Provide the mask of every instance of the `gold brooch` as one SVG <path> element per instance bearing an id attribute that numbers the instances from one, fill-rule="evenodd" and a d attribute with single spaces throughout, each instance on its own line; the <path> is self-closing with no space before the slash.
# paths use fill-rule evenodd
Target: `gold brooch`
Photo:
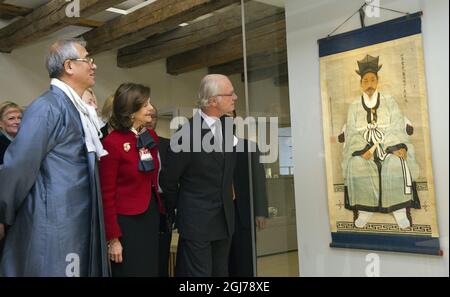
<path id="1" fill-rule="evenodd" d="M 126 142 L 128 143 L 124 143 L 123 146 L 125 152 L 128 152 L 130 149 L 131 148 L 130 143 Z"/>

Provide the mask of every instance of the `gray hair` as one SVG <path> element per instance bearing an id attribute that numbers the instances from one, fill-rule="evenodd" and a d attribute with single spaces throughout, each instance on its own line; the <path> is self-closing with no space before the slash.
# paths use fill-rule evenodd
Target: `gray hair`
<path id="1" fill-rule="evenodd" d="M 75 45 L 78 44 L 86 48 L 86 42 L 80 39 L 68 39 L 66 40 L 60 40 L 56 42 L 50 47 L 48 55 L 46 61 L 46 65 L 50 78 L 60 78 L 64 72 L 64 62 L 67 60 L 80 58 L 78 51 Z"/>
<path id="2" fill-rule="evenodd" d="M 227 77 L 223 75 L 217 74 L 209 74 L 203 78 L 200 84 L 199 90 L 198 93 L 198 101 L 197 105 L 200 109 L 208 106 L 209 104 L 209 99 L 217 95 L 218 95 L 219 89 L 220 88 L 219 81 L 223 79 L 227 79 Z"/>

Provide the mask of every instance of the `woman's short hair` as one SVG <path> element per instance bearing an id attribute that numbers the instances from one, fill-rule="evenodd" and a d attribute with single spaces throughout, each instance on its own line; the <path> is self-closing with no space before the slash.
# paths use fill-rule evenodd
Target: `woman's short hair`
<path id="1" fill-rule="evenodd" d="M 120 130 L 125 131 L 130 129 L 133 124 L 132 115 L 143 107 L 147 102 L 150 96 L 150 88 L 146 86 L 140 84 L 130 83 L 124 83 L 119 86 L 114 95 L 113 104 L 113 109 L 110 123 L 112 127 L 116 130 Z"/>
<path id="2" fill-rule="evenodd" d="M 0 104 L 0 120 L 2 120 L 7 111 L 11 109 L 17 111 L 18 111 L 21 113 L 23 113 L 23 108 L 21 107 L 17 104 L 13 102 L 7 101 L 5 102 Z"/>

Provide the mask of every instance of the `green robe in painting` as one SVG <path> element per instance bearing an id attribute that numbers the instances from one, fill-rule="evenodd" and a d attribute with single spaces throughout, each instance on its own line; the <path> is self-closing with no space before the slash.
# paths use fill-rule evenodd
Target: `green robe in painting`
<path id="1" fill-rule="evenodd" d="M 395 101 L 392 97 L 379 94 L 376 105 L 372 109 L 367 107 L 362 97 L 351 104 L 349 108 L 345 132 L 344 156 L 342 166 L 346 189 L 345 196 L 345 208 L 352 210 L 358 210 L 387 213 L 400 209 L 409 207 L 420 208 L 414 181 L 418 178 L 419 169 L 414 156 L 414 149 L 406 132 L 405 118 Z M 360 156 L 372 147 L 375 143 L 380 143 L 373 152 L 373 156 L 369 161 Z M 401 148 L 407 149 L 407 160 L 401 159 L 392 153 Z"/>

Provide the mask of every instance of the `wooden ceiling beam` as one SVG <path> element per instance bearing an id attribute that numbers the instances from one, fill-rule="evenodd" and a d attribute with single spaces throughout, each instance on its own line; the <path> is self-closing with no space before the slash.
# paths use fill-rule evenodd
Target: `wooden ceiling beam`
<path id="1" fill-rule="evenodd" d="M 279 87 L 282 86 L 287 86 L 289 83 L 289 78 L 288 73 L 284 73 L 286 74 L 280 74 L 282 75 L 273 78 L 273 81 L 275 85 Z"/>
<path id="2" fill-rule="evenodd" d="M 229 76 L 230 75 L 242 73 L 244 72 L 244 61 L 243 59 L 239 59 L 226 63 L 209 67 L 208 68 L 208 73 L 211 74 L 220 74 Z"/>
<path id="3" fill-rule="evenodd" d="M 283 50 L 279 52 L 264 53 L 262 54 L 257 54 L 247 57 L 247 67 L 248 71 L 254 71 L 259 69 L 266 68 L 278 65 L 287 63 L 287 50 Z M 209 67 L 208 70 L 209 73 L 213 73 L 227 75 L 231 75 L 245 72 L 244 71 L 244 62 L 242 58 L 237 60 L 223 64 Z"/>
<path id="4" fill-rule="evenodd" d="M 241 6 L 236 6 L 231 9 L 203 20 L 150 38 L 130 46 L 125 47 L 119 50 L 117 60 L 118 67 L 130 68 L 188 51 L 203 46 L 214 43 L 227 38 L 241 33 L 242 29 L 241 10 Z M 247 17 L 248 23 L 252 23 L 284 13 L 283 9 L 273 6 L 253 1 L 245 4 L 247 13 Z M 264 24 L 260 21 L 258 25 Z"/>
<path id="5" fill-rule="evenodd" d="M 222 64 L 237 60 L 242 59 L 243 53 L 242 34 L 228 38 L 219 42 L 167 58 L 167 73 L 175 75 L 190 71 Z M 247 32 L 247 53 L 249 56 L 256 55 L 270 55 L 281 51 L 286 50 L 286 27 L 284 18 L 271 23 L 253 28 Z"/>
<path id="6" fill-rule="evenodd" d="M 71 25 L 84 27 L 95 28 L 101 27 L 105 23 L 85 18 L 72 18 L 68 20 L 64 23 Z"/>
<path id="7" fill-rule="evenodd" d="M 33 9 L 14 5 L 4 3 L 3 4 L 1 0 L 0 5 L 0 18 L 5 19 L 11 19 L 18 16 L 25 16 L 27 15 L 33 11 Z"/>
<path id="8" fill-rule="evenodd" d="M 87 42 L 89 51 L 94 54 L 115 48 L 121 47 L 141 41 L 153 35 L 163 33 L 175 29 L 182 23 L 194 20 L 199 17 L 221 8 L 240 2 L 240 0 L 158 0 L 134 12 L 109 21 L 104 25 L 96 29 L 90 31 L 82 35 Z"/>
<path id="9" fill-rule="evenodd" d="M 13 49 L 23 45 L 28 44 L 57 31 L 65 27 L 71 18 L 66 15 L 66 7 L 72 3 L 65 0 L 53 0 L 43 5 L 21 19 L 8 25 L 0 30 L 0 52 L 11 52 Z M 80 2 L 80 17 L 86 17 L 95 14 L 124 1 L 125 0 L 84 0 Z"/>
<path id="10" fill-rule="evenodd" d="M 275 79 L 281 76 L 287 75 L 288 73 L 288 67 L 287 63 L 282 63 L 284 64 L 281 64 L 264 68 L 255 69 L 248 72 L 248 81 L 250 82 L 254 82 L 267 79 Z M 242 80 L 244 80 L 243 78 L 242 76 Z"/>

